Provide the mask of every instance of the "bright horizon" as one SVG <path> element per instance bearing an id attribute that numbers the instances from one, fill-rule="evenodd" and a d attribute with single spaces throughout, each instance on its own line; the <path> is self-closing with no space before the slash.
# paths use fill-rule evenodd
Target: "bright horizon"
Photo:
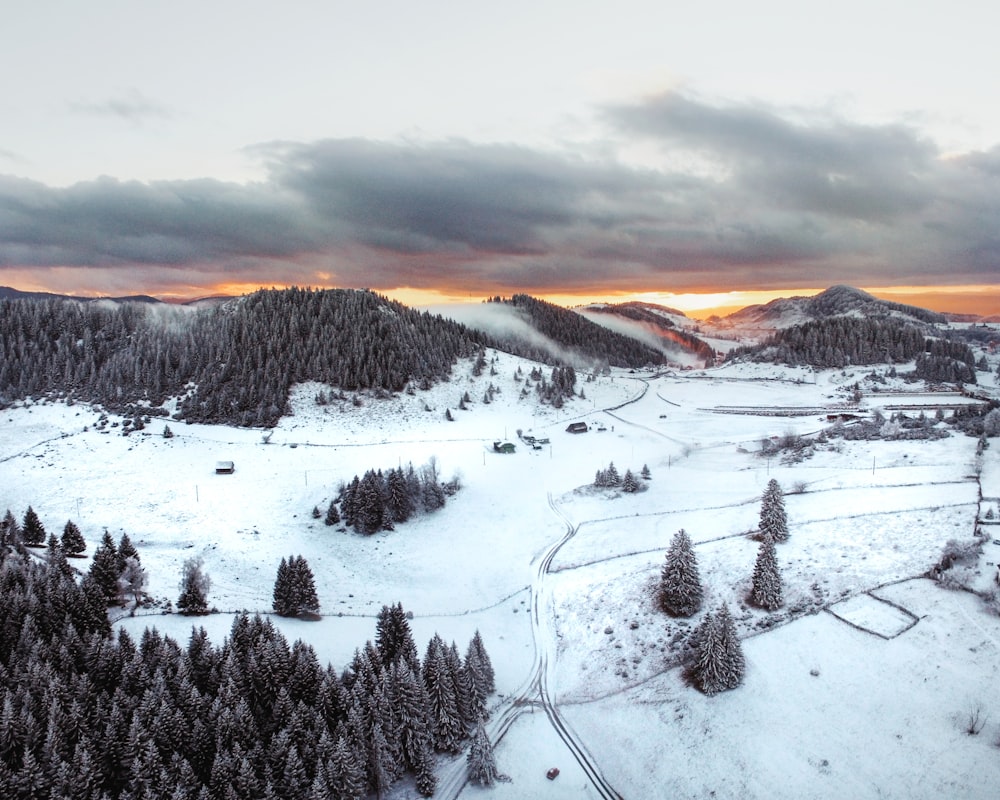
<path id="1" fill-rule="evenodd" d="M 696 320 L 704 320 L 711 316 L 722 317 L 749 306 L 765 304 L 779 298 L 810 297 L 830 288 L 830 286 L 763 290 L 742 290 L 690 292 L 592 292 L 583 294 L 522 292 L 554 304 L 569 308 L 596 303 L 644 302 L 673 308 Z M 1000 285 L 856 287 L 880 299 L 917 306 L 941 313 L 967 314 L 985 317 L 1000 315 Z M 261 289 L 286 288 L 291 285 L 231 284 L 216 287 L 210 291 L 199 291 L 193 287 L 187 294 L 150 292 L 141 288 L 120 291 L 113 294 L 88 291 L 57 291 L 41 285 L 13 287 L 23 291 L 51 292 L 86 297 L 149 295 L 168 303 L 181 303 L 213 296 L 241 296 Z M 499 293 L 479 294 L 405 288 L 375 289 L 378 293 L 411 307 L 422 308 L 454 304 L 478 303 Z M 353 288 L 349 287 L 315 286 L 311 288 Z"/>

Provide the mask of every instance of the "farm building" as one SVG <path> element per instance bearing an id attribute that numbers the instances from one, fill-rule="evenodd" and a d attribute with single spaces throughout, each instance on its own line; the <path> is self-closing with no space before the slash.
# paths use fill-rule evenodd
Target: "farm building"
<path id="1" fill-rule="evenodd" d="M 215 467 L 215 474 L 233 474 L 235 471 L 235 465 L 233 461 L 217 461 Z"/>
<path id="2" fill-rule="evenodd" d="M 588 427 L 586 422 L 574 422 L 567 426 L 566 431 L 572 433 L 583 433 L 588 431 Z"/>
<path id="3" fill-rule="evenodd" d="M 516 448 L 514 444 L 510 442 L 501 442 L 498 440 L 493 443 L 493 448 L 496 452 L 508 454 L 514 453 Z"/>

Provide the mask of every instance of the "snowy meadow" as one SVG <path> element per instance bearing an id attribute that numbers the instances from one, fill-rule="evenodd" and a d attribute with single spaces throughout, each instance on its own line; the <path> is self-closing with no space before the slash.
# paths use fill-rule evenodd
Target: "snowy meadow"
<path id="1" fill-rule="evenodd" d="M 440 797 L 555 798 L 603 797 L 836 798 L 993 797 L 1000 779 L 1000 617 L 980 595 L 992 589 L 1000 552 L 985 515 L 1000 514 L 1000 451 L 996 443 L 977 456 L 975 439 L 956 432 L 938 439 L 857 441 L 821 434 L 849 404 L 857 417 L 892 413 L 900 398 L 890 392 L 868 393 L 853 407 L 849 390 L 863 375 L 849 370 L 813 371 L 750 365 L 657 375 L 620 371 L 578 380 L 579 395 L 557 409 L 521 392 L 531 362 L 490 351 L 491 373 L 473 377 L 469 362 L 459 362 L 450 381 L 410 395 L 317 403 L 318 384 L 297 386 L 291 414 L 271 431 L 187 424 L 161 418 L 126 436 L 114 416 L 99 428 L 100 409 L 47 402 L 18 404 L 0 414 L 0 478 L 5 504 L 18 516 L 31 504 L 51 532 L 74 519 L 93 551 L 104 530 L 133 539 L 148 575 L 149 607 L 122 611 L 117 623 L 138 635 L 148 625 L 185 643 L 193 620 L 170 612 L 185 560 L 200 556 L 211 579 L 210 604 L 219 612 L 196 620 L 217 644 L 228 634 L 235 611 L 268 612 L 279 560 L 300 553 L 313 568 L 323 617 L 317 621 L 273 619 L 289 640 L 304 639 L 340 670 L 373 635 L 380 607 L 401 601 L 420 648 L 436 633 L 462 647 L 478 629 L 492 658 L 497 684 L 489 727 L 503 781 L 489 789 L 464 784 L 464 757 L 439 758 Z M 654 598 L 667 547 L 679 528 L 694 542 L 708 609 L 727 602 L 742 640 L 747 672 L 740 688 L 709 697 L 689 686 L 683 668 L 684 642 L 699 619 L 676 619 L 660 611 Z M 432 460 L 442 477 L 461 486 L 441 510 L 367 537 L 314 518 L 354 475 Z M 761 495 L 771 478 L 783 488 L 790 538 L 776 547 L 785 605 L 770 613 L 748 605 Z M 951 590 L 929 576 L 948 540 L 971 540 L 979 526 L 988 536 L 977 562 L 957 566 Z M 649 476 L 636 493 L 593 486 L 596 473 L 610 466 Z M 969 401 L 926 393 L 905 398 L 935 424 L 935 408 Z M 802 438 L 813 444 L 798 455 L 767 444 Z M 406 779 L 389 792 L 396 799 L 419 796 Z M 233 475 L 214 474 L 219 460 L 234 461 Z M 515 453 L 498 453 L 493 443 L 514 443 Z M 984 724 L 972 734 L 968 720 L 978 712 Z M 585 422 L 585 433 L 565 432 L 571 422 Z M 500 390 L 485 403 L 489 384 Z"/>

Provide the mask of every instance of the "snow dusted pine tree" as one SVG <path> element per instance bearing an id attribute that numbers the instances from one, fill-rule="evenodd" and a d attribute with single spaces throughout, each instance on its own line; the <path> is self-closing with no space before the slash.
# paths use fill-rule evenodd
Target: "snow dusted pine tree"
<path id="1" fill-rule="evenodd" d="M 711 695 L 734 688 L 741 683 L 745 670 L 745 662 L 740 642 L 735 630 L 735 626 L 727 605 L 723 602 L 715 613 L 708 613 L 695 633 L 695 658 L 691 670 L 691 676 L 696 686 L 706 694 Z"/>
<path id="2" fill-rule="evenodd" d="M 659 600 L 662 609 L 672 616 L 691 616 L 701 608 L 703 593 L 696 558 L 691 541 L 683 528 L 674 535 L 666 556 L 666 561 L 661 573 L 660 592 Z"/>
<path id="3" fill-rule="evenodd" d="M 786 512 L 784 508 L 783 493 L 781 488 L 776 479 L 771 478 L 763 494 L 760 513 L 759 534 L 761 539 L 769 537 L 776 543 L 787 541 L 789 537 Z"/>
<path id="4" fill-rule="evenodd" d="M 493 747 L 486 732 L 482 719 L 477 722 L 467 758 L 468 776 L 470 781 L 485 786 L 492 786 L 498 778 L 498 772 Z"/>
<path id="5" fill-rule="evenodd" d="M 491 661 L 483 643 L 480 633 L 477 628 L 468 648 L 469 652 L 474 651 L 476 655 L 476 661 L 484 682 L 483 687 L 486 693 L 491 695 L 495 690 L 495 675 Z M 468 651 L 466 658 L 470 658 Z"/>
<path id="6" fill-rule="evenodd" d="M 753 574 L 750 601 L 755 606 L 772 612 L 783 604 L 783 592 L 782 581 L 776 558 L 776 548 L 773 540 L 768 536 L 761 541 Z"/>
<path id="7" fill-rule="evenodd" d="M 68 520 L 64 528 L 61 541 L 63 549 L 67 555 L 74 556 L 81 554 L 86 550 L 86 543 L 78 526 L 72 520 Z"/>
<path id="8" fill-rule="evenodd" d="M 638 491 L 641 486 L 630 469 L 627 469 L 622 480 L 622 490 L 627 493 L 634 493 Z"/>

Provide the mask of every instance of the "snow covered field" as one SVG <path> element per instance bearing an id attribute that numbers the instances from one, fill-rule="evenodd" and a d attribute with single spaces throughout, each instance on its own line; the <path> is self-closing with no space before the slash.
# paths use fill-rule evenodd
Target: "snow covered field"
<path id="1" fill-rule="evenodd" d="M 824 412 L 790 416 L 717 412 L 729 409 L 835 409 L 860 374 L 743 366 L 659 377 L 621 372 L 577 384 L 587 395 L 557 410 L 521 396 L 514 370 L 530 371 L 531 363 L 499 353 L 490 373 L 473 378 L 468 364 L 459 364 L 448 384 L 383 401 L 314 403 L 319 385 L 298 387 L 293 413 L 272 432 L 167 422 L 175 435 L 164 439 L 162 418 L 126 438 L 119 427 L 96 430 L 98 410 L 43 402 L 0 412 L 0 503 L 20 517 L 31 503 L 50 532 L 59 533 L 68 518 L 78 523 L 93 550 L 106 526 L 116 539 L 126 531 L 139 550 L 153 598 L 176 601 L 182 561 L 200 555 L 213 582 L 209 601 L 221 611 L 267 611 L 280 558 L 301 553 L 313 569 L 324 616 L 320 622 L 276 620 L 289 639 L 306 638 L 324 660 L 342 667 L 374 632 L 374 617 L 384 603 L 403 602 L 420 648 L 435 632 L 463 646 L 480 629 L 498 677 L 492 733 L 506 732 L 497 748 L 498 765 L 512 780 L 488 790 L 464 786 L 461 797 L 569 798 L 614 796 L 598 787 L 558 735 L 540 697 L 551 699 L 586 763 L 623 797 L 826 798 L 993 797 L 1000 779 L 1000 619 L 971 593 L 945 590 L 924 577 L 948 539 L 969 539 L 987 507 L 1000 514 L 1000 443 L 986 450 L 978 482 L 974 439 L 958 435 L 934 441 L 878 442 L 831 440 L 800 464 L 757 456 L 762 439 L 817 432 L 829 425 Z M 743 638 L 748 667 L 743 687 L 709 698 L 686 686 L 675 654 L 691 622 L 670 619 L 655 609 L 652 595 L 670 538 L 681 527 L 695 541 L 708 608 L 729 602 Z M 324 511 L 339 483 L 368 470 L 433 459 L 445 480 L 458 475 L 463 487 L 440 512 L 370 537 L 338 531 L 311 516 L 314 505 Z M 757 545 L 745 535 L 756 527 L 761 493 L 771 477 L 784 487 L 791 539 L 777 548 L 787 603 L 773 615 L 745 606 Z M 645 491 L 631 495 L 591 487 L 596 471 L 610 464 L 638 473 L 645 464 L 653 475 Z M 155 612 L 120 622 L 136 632 L 148 624 L 185 642 L 192 620 Z M 1000 560 L 1000 545 L 988 544 L 972 582 L 986 589 Z M 229 632 L 229 614 L 197 619 L 218 643 Z M 967 735 L 968 716 L 979 708 L 987 720 L 981 734 Z M 518 439 L 517 429 L 551 441 L 535 451 Z M 517 444 L 512 456 L 493 452 L 495 439 Z M 899 399 L 869 395 L 863 407 L 887 406 Z M 213 473 L 220 459 L 235 461 L 234 475 Z M 401 782 L 392 797 L 417 797 L 411 783 Z M 442 774 L 461 774 L 461 759 L 441 764 Z M 588 422 L 587 434 L 565 433 L 570 421 Z M 501 391 L 491 404 L 481 402 L 490 382 Z M 544 777 L 551 765 L 562 771 L 554 782 Z M 473 402 L 457 410 L 466 390 Z"/>

